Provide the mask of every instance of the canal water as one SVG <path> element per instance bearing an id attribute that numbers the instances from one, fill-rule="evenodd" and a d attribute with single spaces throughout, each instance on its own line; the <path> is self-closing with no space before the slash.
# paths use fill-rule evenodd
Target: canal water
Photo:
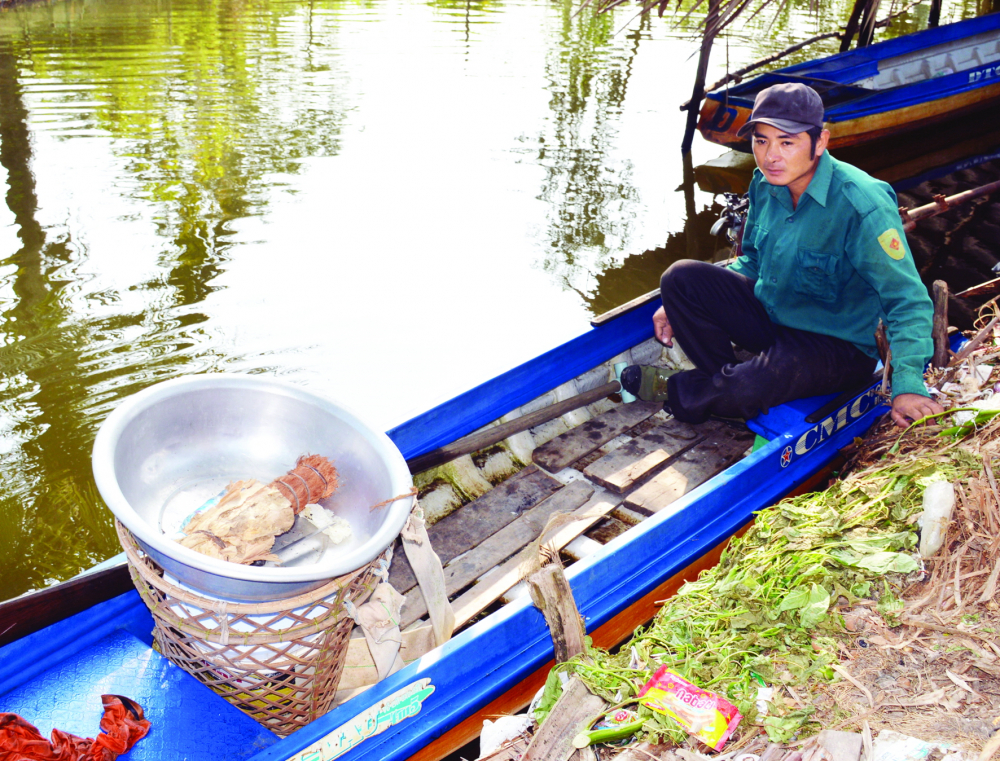
<path id="1" fill-rule="evenodd" d="M 653 288 L 664 266 L 683 256 L 714 257 L 718 244 L 706 234 L 718 210 L 712 195 L 685 181 L 679 148 L 685 119 L 677 107 L 689 96 L 697 59 L 699 15 L 640 19 L 632 6 L 598 17 L 569 0 L 454 1 L 450 0 L 59 0 L 0 11 L 0 302 L 0 600 L 62 580 L 119 552 L 110 518 L 93 485 L 89 456 L 98 425 L 121 400 L 152 383 L 188 374 L 225 371 L 276 376 L 334 398 L 384 430 L 585 330 L 589 318 Z M 850 3 L 794 0 L 717 41 L 708 80 L 843 23 Z M 924 28 L 926 9 L 917 9 L 888 34 Z M 836 51 L 830 39 L 788 58 L 789 62 Z M 696 136 L 694 165 L 723 153 Z M 949 20 L 976 14 L 975 3 L 947 3 Z"/>

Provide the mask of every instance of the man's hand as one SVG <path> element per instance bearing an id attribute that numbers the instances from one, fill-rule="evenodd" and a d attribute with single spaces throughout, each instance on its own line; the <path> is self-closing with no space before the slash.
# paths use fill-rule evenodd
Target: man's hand
<path id="1" fill-rule="evenodd" d="M 891 416 L 896 425 L 903 428 L 907 427 L 915 421 L 927 416 L 943 412 L 944 408 L 931 398 L 913 393 L 905 393 L 897 396 L 893 399 Z"/>
<path id="2" fill-rule="evenodd" d="M 665 313 L 662 305 L 652 316 L 655 337 L 661 342 L 667 346 L 672 347 L 673 330 Z"/>

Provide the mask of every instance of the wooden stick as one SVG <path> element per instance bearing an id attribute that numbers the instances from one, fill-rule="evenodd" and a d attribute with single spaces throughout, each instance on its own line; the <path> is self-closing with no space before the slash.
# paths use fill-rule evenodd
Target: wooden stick
<path id="1" fill-rule="evenodd" d="M 984 746 L 979 756 L 978 761 L 991 761 L 1000 749 L 1000 733 L 996 733 Z"/>
<path id="2" fill-rule="evenodd" d="M 556 562 L 546 565 L 528 577 L 527 581 L 533 603 L 542 612 L 549 627 L 554 645 L 555 663 L 563 663 L 575 656 L 585 652 L 584 638 L 585 631 L 567 579 L 560 564 Z"/>
<path id="3" fill-rule="evenodd" d="M 881 0 L 867 0 L 863 13 L 856 48 L 867 47 L 872 43 L 876 21 L 876 15 Z"/>
<path id="4" fill-rule="evenodd" d="M 681 147 L 681 153 L 686 155 L 690 153 L 699 114 L 700 107 L 705 94 L 705 81 L 711 49 L 715 38 L 715 32 L 710 30 L 719 17 L 720 0 L 709 0 L 709 5 L 696 74 L 694 86 L 686 120 L 686 125 Z"/>
<path id="5" fill-rule="evenodd" d="M 979 633 L 931 623 L 920 620 L 904 614 L 899 619 L 903 624 L 915 627 L 957 636 L 962 636 L 982 641 L 995 648 L 991 638 L 980 634 Z"/>
<path id="6" fill-rule="evenodd" d="M 954 206 L 980 196 L 989 194 L 1000 189 L 1000 180 L 975 188 L 947 197 L 936 198 L 933 202 L 913 209 L 900 209 L 904 231 L 908 232 L 915 228 L 917 220 L 942 213 Z"/>
<path id="7" fill-rule="evenodd" d="M 875 708 L 875 702 L 871 693 L 867 688 L 853 677 L 844 669 L 840 665 L 832 664 L 833 669 L 862 692 L 868 700 L 871 707 Z"/>
<path id="8" fill-rule="evenodd" d="M 841 31 L 820 34 L 793 45 L 777 53 L 765 57 L 738 70 L 728 74 L 706 88 L 705 92 L 711 92 L 727 84 L 734 82 L 738 83 L 742 81 L 744 75 L 748 73 L 780 59 L 813 43 L 832 37 L 840 37 Z M 687 100 L 679 107 L 683 111 L 689 108 L 691 100 Z"/>
<path id="9" fill-rule="evenodd" d="M 892 356 L 884 323 L 880 318 L 875 334 L 875 338 L 877 350 L 884 367 L 883 372 L 882 387 L 883 393 L 887 389 L 892 377 Z"/>
<path id="10" fill-rule="evenodd" d="M 966 289 L 956 294 L 957 298 L 969 298 L 983 296 L 991 296 L 1000 290 L 1000 278 L 997 278 L 984 282 Z"/>
<path id="11" fill-rule="evenodd" d="M 611 321 L 621 315 L 650 302 L 660 298 L 660 288 L 654 290 L 633 299 L 593 318 L 590 322 L 591 326 L 596 327 Z"/>
<path id="12" fill-rule="evenodd" d="M 497 443 L 510 436 L 549 421 L 566 413 L 597 401 L 621 390 L 620 383 L 616 380 L 570 398 L 496 426 L 469 435 L 443 447 L 413 458 L 407 461 L 410 472 L 415 474 L 446 463 L 463 455 L 474 452 Z"/>
<path id="13" fill-rule="evenodd" d="M 935 280 L 932 286 L 934 311 L 933 317 L 932 334 L 934 346 L 932 365 L 937 368 L 942 368 L 947 366 L 950 354 L 947 328 L 948 286 L 946 282 L 941 280 Z"/>
<path id="14" fill-rule="evenodd" d="M 1000 318 L 1000 315 L 992 319 L 989 323 L 954 356 L 950 363 L 951 366 L 956 366 L 960 363 L 976 349 L 979 347 L 988 336 Z"/>
<path id="15" fill-rule="evenodd" d="M 592 694 L 578 677 L 572 676 L 565 686 L 563 692 L 534 736 L 523 756 L 521 761 L 566 761 L 577 751 L 572 741 L 579 732 L 588 730 L 592 722 L 604 709 L 606 705 L 602 699 Z"/>

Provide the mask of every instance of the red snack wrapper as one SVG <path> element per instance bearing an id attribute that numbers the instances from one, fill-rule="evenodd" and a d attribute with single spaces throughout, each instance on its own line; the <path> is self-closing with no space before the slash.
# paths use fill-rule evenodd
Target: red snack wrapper
<path id="1" fill-rule="evenodd" d="M 700 688 L 676 674 L 661 666 L 644 686 L 638 696 L 638 701 L 653 710 L 671 716 L 690 734 L 714 750 L 721 750 L 743 717 L 736 707 L 717 694 Z"/>

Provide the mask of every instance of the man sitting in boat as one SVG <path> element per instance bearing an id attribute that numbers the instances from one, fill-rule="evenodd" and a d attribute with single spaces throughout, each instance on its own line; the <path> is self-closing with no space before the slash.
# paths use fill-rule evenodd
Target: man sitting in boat
<path id="1" fill-rule="evenodd" d="M 943 411 L 928 395 L 922 372 L 933 351 L 931 335 L 932 306 L 902 232 L 896 196 L 891 187 L 826 152 L 830 132 L 823 128 L 824 109 L 820 96 L 809 86 L 793 83 L 774 85 L 758 93 L 751 116 L 738 134 L 751 134 L 756 168 L 749 190 L 749 210 L 743 234 L 741 256 L 728 268 L 691 260 L 678 261 L 661 278 L 662 307 L 653 315 L 655 336 L 668 347 L 676 337 L 696 368 L 685 372 L 635 364 L 622 371 L 622 387 L 645 401 L 661 401 L 681 421 L 699 423 L 712 416 L 746 419 L 788 400 L 857 388 L 871 377 L 878 361 L 874 335 L 880 318 L 886 323 L 892 357 L 892 418 L 901 428 L 925 416 Z M 756 355 L 739 364 L 733 351 L 733 343 Z"/>

